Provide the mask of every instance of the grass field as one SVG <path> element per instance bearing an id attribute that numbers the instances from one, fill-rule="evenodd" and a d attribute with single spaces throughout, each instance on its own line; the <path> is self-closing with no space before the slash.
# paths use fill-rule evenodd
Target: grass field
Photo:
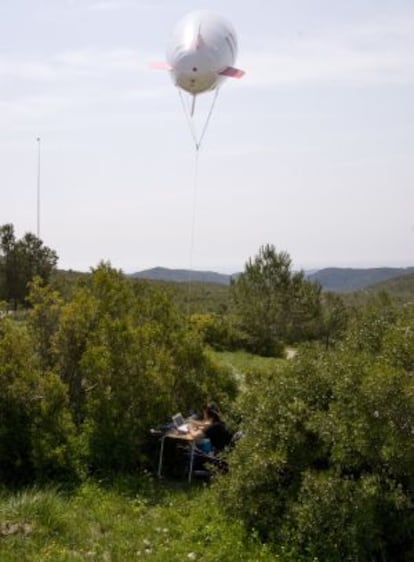
<path id="1" fill-rule="evenodd" d="M 243 351 L 229 352 L 221 352 L 212 350 L 208 350 L 208 353 L 211 358 L 220 365 L 230 368 L 242 382 L 245 374 L 251 371 L 273 369 L 286 360 L 269 357 L 262 357 Z M 288 350 L 288 356 L 294 354 L 293 350 Z"/>
<path id="2" fill-rule="evenodd" d="M 0 496 L 0 562 L 47 561 L 85 561 L 122 562 L 144 560 L 178 562 L 193 560 L 208 562 L 257 561 L 279 560 L 267 548 L 247 538 L 240 524 L 224 518 L 210 489 L 200 485 L 187 486 L 181 483 L 161 483 L 148 476 L 143 479 L 123 479 L 109 485 L 90 481 L 69 493 L 55 489 L 30 489 L 16 493 L 2 492 Z"/>

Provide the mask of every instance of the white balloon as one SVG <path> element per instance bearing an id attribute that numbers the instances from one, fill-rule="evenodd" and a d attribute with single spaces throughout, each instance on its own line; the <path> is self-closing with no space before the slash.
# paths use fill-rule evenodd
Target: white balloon
<path id="1" fill-rule="evenodd" d="M 194 95 L 217 88 L 226 77 L 241 78 L 245 72 L 234 67 L 237 55 L 237 38 L 233 26 L 223 18 L 208 11 L 197 11 L 187 15 L 177 24 L 167 51 L 167 67 L 170 71 L 175 85 L 187 92 Z"/>

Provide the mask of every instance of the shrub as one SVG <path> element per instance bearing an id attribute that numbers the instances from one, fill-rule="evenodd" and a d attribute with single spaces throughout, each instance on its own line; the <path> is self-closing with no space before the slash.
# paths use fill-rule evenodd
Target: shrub
<path id="1" fill-rule="evenodd" d="M 237 323 L 236 318 L 230 315 L 214 314 L 193 314 L 191 317 L 191 325 L 201 337 L 204 343 L 217 351 L 241 349 L 248 346 L 248 337 L 240 328 Z"/>
<path id="2" fill-rule="evenodd" d="M 43 365 L 56 372 L 66 386 L 72 416 L 78 431 L 88 443 L 90 468 L 98 470 L 118 470 L 133 469 L 144 462 L 150 427 L 170 418 L 172 412 L 179 410 L 185 411 L 201 405 L 208 397 L 213 396 L 218 400 L 228 395 L 234 395 L 236 387 L 232 376 L 228 371 L 216 369 L 204 354 L 202 341 L 177 311 L 169 297 L 160 289 L 153 288 L 149 284 L 133 282 L 107 264 L 100 264 L 74 291 L 66 303 L 53 291 L 34 285 L 31 300 L 33 307 L 30 316 L 30 324 Z"/>
<path id="3" fill-rule="evenodd" d="M 256 528 L 261 537 L 292 553 L 298 559 L 343 560 L 347 559 L 409 561 L 414 553 L 414 516 L 412 509 L 414 482 L 414 384 L 411 371 L 403 368 L 410 365 L 407 343 L 413 328 L 412 319 L 394 321 L 382 320 L 372 324 L 372 331 L 377 326 L 380 333 L 368 335 L 359 351 L 349 344 L 334 352 L 302 351 L 296 359 L 273 373 L 256 374 L 246 380 L 247 390 L 241 401 L 241 410 L 246 412 L 244 436 L 230 457 L 230 473 L 216 484 L 225 507 L 232 516 L 240 516 L 250 530 Z M 402 362 L 391 350 L 400 349 L 407 351 Z"/>
<path id="4" fill-rule="evenodd" d="M 75 429 L 68 409 L 66 388 L 58 376 L 49 372 L 41 373 L 39 366 L 39 359 L 34 350 L 34 345 L 26 326 L 7 319 L 0 321 L 0 384 L 2 390 L 0 394 L 0 481 L 15 483 L 27 481 L 34 478 L 43 479 L 52 477 L 58 479 L 74 478 L 80 475 L 81 467 L 78 457 Z"/>

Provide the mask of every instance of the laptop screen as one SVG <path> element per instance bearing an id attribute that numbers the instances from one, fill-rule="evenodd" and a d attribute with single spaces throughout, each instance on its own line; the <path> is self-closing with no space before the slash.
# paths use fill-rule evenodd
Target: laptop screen
<path id="1" fill-rule="evenodd" d="M 177 413 L 176 415 L 172 416 L 172 419 L 174 424 L 177 428 L 182 425 L 185 424 L 185 421 L 181 413 Z"/>

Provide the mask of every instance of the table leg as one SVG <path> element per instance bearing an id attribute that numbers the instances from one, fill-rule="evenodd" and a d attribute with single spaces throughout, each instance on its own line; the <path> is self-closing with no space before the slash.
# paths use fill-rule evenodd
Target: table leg
<path id="1" fill-rule="evenodd" d="M 161 477 L 163 460 L 164 446 L 165 436 L 163 436 L 160 441 L 160 451 L 159 456 L 158 471 L 158 475 L 159 479 Z"/>
<path id="2" fill-rule="evenodd" d="M 195 443 L 194 439 L 191 443 L 190 461 L 189 468 L 188 481 L 190 485 L 192 478 L 193 467 L 194 461 L 195 445 Z"/>

